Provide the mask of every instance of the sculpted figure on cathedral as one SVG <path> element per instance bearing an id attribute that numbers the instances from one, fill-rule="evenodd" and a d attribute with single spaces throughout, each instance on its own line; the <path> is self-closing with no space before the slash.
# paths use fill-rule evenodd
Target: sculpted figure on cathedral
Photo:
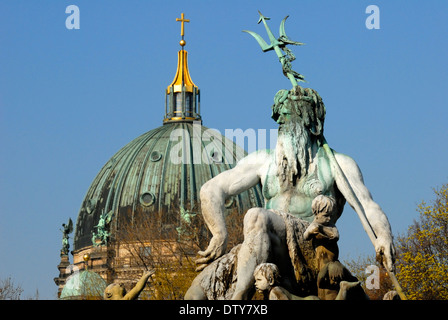
<path id="1" fill-rule="evenodd" d="M 92 243 L 94 246 L 107 245 L 108 237 L 109 239 L 110 234 L 108 230 L 108 227 L 112 219 L 113 213 L 114 212 L 110 212 L 108 213 L 102 212 L 102 213 L 98 222 L 98 223 L 99 224 L 94 227 L 97 228 L 97 233 L 93 232 L 92 235 Z"/>
<path id="2" fill-rule="evenodd" d="M 71 219 L 70 217 L 67 224 L 64 223 L 62 224 L 63 230 L 61 230 L 63 234 L 62 241 L 61 256 L 66 255 L 68 255 L 70 246 L 69 241 L 69 234 L 73 232 L 73 223 Z"/>

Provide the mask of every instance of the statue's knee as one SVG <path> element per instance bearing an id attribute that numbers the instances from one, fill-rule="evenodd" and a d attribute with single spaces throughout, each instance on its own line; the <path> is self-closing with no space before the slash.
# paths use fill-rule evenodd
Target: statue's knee
<path id="1" fill-rule="evenodd" d="M 187 291 L 184 297 L 184 300 L 206 300 L 207 298 L 204 292 L 201 287 L 198 286 L 193 284 Z"/>
<path id="2" fill-rule="evenodd" d="M 253 231 L 261 231 L 266 230 L 268 222 L 268 217 L 266 213 L 263 208 L 252 208 L 247 211 L 247 212 L 244 218 L 244 231 L 245 233 Z"/>

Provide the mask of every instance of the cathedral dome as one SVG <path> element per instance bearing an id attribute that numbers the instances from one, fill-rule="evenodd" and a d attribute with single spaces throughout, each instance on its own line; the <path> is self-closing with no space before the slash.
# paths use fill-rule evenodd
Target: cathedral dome
<path id="1" fill-rule="evenodd" d="M 83 201 L 79 212 L 74 239 L 74 249 L 78 250 L 92 245 L 92 235 L 96 233 L 102 215 L 109 214 L 112 220 L 123 219 L 132 221 L 136 214 L 142 213 L 156 220 L 163 228 L 180 218 L 180 208 L 200 214 L 199 194 L 201 186 L 207 181 L 220 173 L 233 167 L 245 152 L 240 147 L 217 132 L 202 125 L 198 122 L 179 121 L 167 123 L 136 138 L 121 149 L 104 165 L 91 184 Z M 228 199 L 225 205 L 228 215 L 234 210 L 243 215 L 250 207 L 263 206 L 261 187 L 257 186 L 239 195 Z"/>
<path id="2" fill-rule="evenodd" d="M 101 276 L 94 272 L 89 270 L 82 270 L 82 271 L 74 273 L 67 278 L 66 283 L 60 295 L 59 299 L 64 300 L 83 300 L 87 299 L 92 300 L 101 300 L 103 296 L 104 291 L 107 286 L 106 282 Z"/>
<path id="3" fill-rule="evenodd" d="M 161 126 L 143 134 L 126 145 L 114 155 L 110 159 L 99 172 L 91 184 L 81 205 L 77 220 L 74 238 L 74 251 L 80 253 L 85 248 L 104 244 L 120 227 L 120 221 L 133 222 L 142 215 L 158 225 L 161 231 L 165 228 L 175 229 L 180 227 L 182 213 L 188 212 L 197 214 L 201 213 L 199 193 L 203 184 L 220 173 L 233 167 L 246 154 L 243 149 L 216 131 L 203 126 L 200 111 L 200 90 L 192 81 L 188 67 L 183 28 L 184 22 L 190 22 L 183 17 L 175 20 L 182 22 L 180 49 L 178 53 L 177 69 L 173 82 L 165 89 L 165 115 Z M 263 207 L 263 199 L 260 186 L 258 185 L 237 196 L 227 199 L 225 206 L 227 215 L 237 214 L 242 216 L 250 207 Z"/>
<path id="4" fill-rule="evenodd" d="M 84 270 L 69 277 L 69 256 L 61 251 L 61 262 L 58 267 L 60 276 L 54 279 L 59 288 L 58 295 L 63 299 L 83 296 L 86 292 L 78 292 L 74 283 L 87 283 L 94 278 L 100 282 L 94 284 L 102 293 L 107 284 L 119 282 L 133 287 L 135 279 L 141 278 L 141 272 L 150 266 L 176 276 L 178 271 L 185 275 L 186 261 L 208 242 L 209 235 L 201 213 L 200 194 L 201 187 L 209 180 L 232 167 L 247 154 L 241 147 L 218 132 L 202 125 L 199 87 L 192 80 L 188 67 L 184 36 L 184 23 L 189 21 L 183 17 L 175 20 L 181 22 L 181 49 L 178 53 L 177 70 L 173 81 L 165 90 L 164 116 L 160 126 L 139 136 L 120 149 L 105 163 L 91 183 L 80 206 L 73 239 L 73 265 Z M 263 207 L 264 203 L 260 183 L 243 193 L 228 198 L 224 204 L 224 212 L 229 231 L 229 243 L 241 241 L 243 218 L 247 210 L 254 207 Z M 165 292 L 160 279 L 153 296 L 171 298 L 177 295 L 178 287 L 175 292 Z"/>

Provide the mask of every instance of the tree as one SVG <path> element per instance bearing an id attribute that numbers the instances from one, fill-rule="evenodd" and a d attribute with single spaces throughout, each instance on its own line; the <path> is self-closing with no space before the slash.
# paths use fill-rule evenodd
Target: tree
<path id="1" fill-rule="evenodd" d="M 181 237 L 174 221 L 165 221 L 163 225 L 156 219 L 152 219 L 143 215 L 139 215 L 131 222 L 120 221 L 120 229 L 116 236 L 119 254 L 114 263 L 114 268 L 119 268 L 125 265 L 131 270 L 136 270 L 129 275 L 136 279 L 135 271 L 141 273 L 145 270 L 155 269 L 155 274 L 147 287 L 138 298 L 143 299 L 172 300 L 182 299 L 195 275 L 195 266 L 193 258 L 198 248 L 196 239 L 197 233 L 193 232 L 190 225 L 182 229 L 183 233 Z M 135 285 L 132 279 L 126 279 L 122 277 L 121 280 L 127 282 L 129 286 Z"/>
<path id="2" fill-rule="evenodd" d="M 20 297 L 23 291 L 22 287 L 19 285 L 14 284 L 14 281 L 10 278 L 12 277 L 9 277 L 5 279 L 0 279 L 0 300 L 20 300 Z"/>
<path id="3" fill-rule="evenodd" d="M 375 255 L 370 256 L 361 256 L 356 259 L 344 260 L 343 263 L 358 280 L 362 282 L 362 286 L 365 292 L 371 300 L 382 300 L 385 294 L 390 291 L 394 290 L 392 283 L 387 272 L 381 264 L 376 259 Z"/>
<path id="4" fill-rule="evenodd" d="M 419 218 L 409 228 L 406 235 L 398 237 L 398 241 L 397 278 L 408 298 L 414 300 L 444 300 L 448 299 L 448 184 L 444 184 L 440 189 L 433 189 L 436 197 L 432 203 L 428 204 L 424 201 L 418 206 Z"/>
<path id="5" fill-rule="evenodd" d="M 155 273 L 149 284 L 139 297 L 141 299 L 173 300 L 182 299 L 197 274 L 195 261 L 198 257 L 196 252 L 207 249 L 211 236 L 201 214 L 196 210 L 188 211 L 180 208 L 169 213 L 165 212 L 159 216 L 143 214 L 137 211 L 133 216 L 132 220 L 120 219 L 118 228 L 111 243 L 113 250 L 113 258 L 109 265 L 111 273 L 118 274 L 119 270 L 123 271 L 117 281 L 122 282 L 127 289 L 135 285 L 135 279 L 138 279 L 144 270 L 154 269 Z M 226 220 L 229 230 L 229 242 L 228 249 L 243 241 L 243 217 L 236 208 L 227 215 Z"/>

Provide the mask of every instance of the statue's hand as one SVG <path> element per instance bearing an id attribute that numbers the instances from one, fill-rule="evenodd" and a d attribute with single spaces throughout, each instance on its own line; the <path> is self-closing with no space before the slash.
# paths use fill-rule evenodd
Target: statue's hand
<path id="1" fill-rule="evenodd" d="M 314 222 L 310 224 L 304 233 L 304 239 L 306 240 L 310 240 L 311 238 L 319 233 L 319 227 L 316 222 L 315 224 Z"/>
<path id="2" fill-rule="evenodd" d="M 196 271 L 200 271 L 204 269 L 207 265 L 224 254 L 227 246 L 227 236 L 213 236 L 209 244 L 208 248 L 204 251 L 199 251 L 198 254 L 202 257 L 198 259 L 196 261 L 197 266 Z"/>
<path id="3" fill-rule="evenodd" d="M 152 276 L 154 273 L 155 275 L 155 270 L 153 269 L 149 270 L 146 270 L 143 275 L 144 277 L 148 278 Z"/>
<path id="4" fill-rule="evenodd" d="M 389 237 L 378 237 L 375 244 L 376 258 L 386 269 L 392 272 L 396 271 L 395 270 L 395 265 L 394 267 L 395 259 L 395 250 L 392 239 Z"/>

